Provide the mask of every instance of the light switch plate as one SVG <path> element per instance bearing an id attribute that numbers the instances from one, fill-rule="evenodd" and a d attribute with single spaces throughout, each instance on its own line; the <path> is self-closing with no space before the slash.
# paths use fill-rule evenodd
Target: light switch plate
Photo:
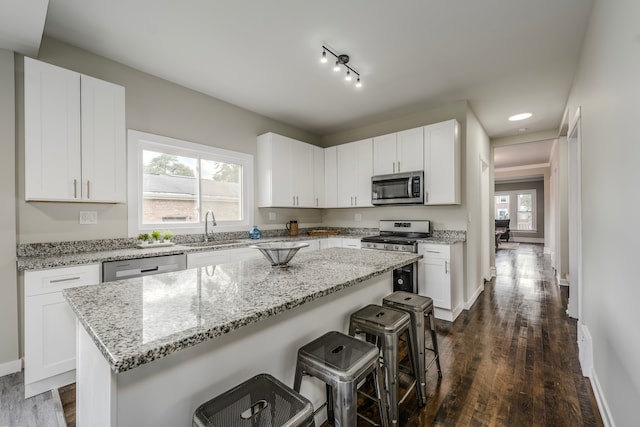
<path id="1" fill-rule="evenodd" d="M 97 224 L 97 211 L 80 211 L 79 216 L 79 221 L 81 225 L 90 225 Z"/>

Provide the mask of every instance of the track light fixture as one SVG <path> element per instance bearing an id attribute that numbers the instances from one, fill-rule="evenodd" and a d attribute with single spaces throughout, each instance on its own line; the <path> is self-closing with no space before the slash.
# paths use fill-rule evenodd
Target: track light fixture
<path id="1" fill-rule="evenodd" d="M 355 87 L 359 88 L 363 86 L 360 79 L 360 75 L 355 69 L 348 65 L 350 59 L 348 55 L 344 54 L 339 55 L 335 53 L 325 46 L 323 44 L 322 49 L 323 49 L 321 59 L 322 64 L 327 62 L 327 52 L 334 56 L 336 60 L 333 70 L 336 72 L 340 71 L 342 65 L 346 70 L 345 81 L 351 82 L 352 78 L 351 72 L 357 76 Z"/>

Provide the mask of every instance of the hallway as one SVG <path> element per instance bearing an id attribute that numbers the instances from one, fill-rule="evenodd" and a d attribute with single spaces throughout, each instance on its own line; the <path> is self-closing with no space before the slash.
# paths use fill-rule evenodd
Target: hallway
<path id="1" fill-rule="evenodd" d="M 565 316 L 568 288 L 556 286 L 548 256 L 544 256 L 542 245 L 521 244 L 515 249 L 498 249 L 496 256 L 497 277 L 485 284 L 485 289 L 471 309 L 459 316 L 454 323 L 438 322 L 438 335 L 444 377 L 438 385 L 436 368 L 430 368 L 427 386 L 428 400 L 427 407 L 416 411 L 415 403 L 407 401 L 403 406 L 403 426 L 603 426 L 589 380 L 583 377 L 580 370 L 576 340 L 576 321 Z"/>

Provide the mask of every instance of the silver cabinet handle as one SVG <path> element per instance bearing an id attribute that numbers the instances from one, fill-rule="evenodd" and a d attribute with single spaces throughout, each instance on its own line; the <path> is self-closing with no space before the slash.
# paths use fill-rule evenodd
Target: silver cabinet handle
<path id="1" fill-rule="evenodd" d="M 80 277 L 70 277 L 68 278 L 58 279 L 50 280 L 50 283 L 55 283 L 66 282 L 71 281 L 80 280 Z"/>
<path id="2" fill-rule="evenodd" d="M 448 261 L 445 261 L 445 274 L 448 274 Z"/>
<path id="3" fill-rule="evenodd" d="M 315 200 L 316 207 L 320 206 L 319 205 L 319 201 L 317 197 Z"/>
<path id="4" fill-rule="evenodd" d="M 357 196 L 354 197 L 355 202 L 355 206 L 359 205 L 358 204 L 357 200 Z"/>
<path id="5" fill-rule="evenodd" d="M 292 205 L 295 206 L 295 196 L 292 196 Z"/>
<path id="6" fill-rule="evenodd" d="M 425 191 L 425 203 L 429 202 L 428 201 L 428 192 Z"/>
<path id="7" fill-rule="evenodd" d="M 90 194 L 90 180 L 88 180 L 87 183 L 87 199 L 90 199 L 91 195 Z"/>
<path id="8" fill-rule="evenodd" d="M 299 196 L 296 196 L 296 206 L 299 206 Z"/>
<path id="9" fill-rule="evenodd" d="M 74 179 L 74 199 L 77 198 L 77 179 Z"/>
<path id="10" fill-rule="evenodd" d="M 398 161 L 397 164 L 397 169 L 399 173 L 400 171 L 400 161 Z"/>
<path id="11" fill-rule="evenodd" d="M 353 196 L 351 196 L 351 206 L 353 206 Z"/>
<path id="12" fill-rule="evenodd" d="M 395 174 L 396 170 L 395 163 L 396 163 L 394 160 L 393 165 L 393 171 Z"/>
<path id="13" fill-rule="evenodd" d="M 442 253 L 440 251 L 426 250 L 425 252 L 437 254 L 438 254 Z"/>

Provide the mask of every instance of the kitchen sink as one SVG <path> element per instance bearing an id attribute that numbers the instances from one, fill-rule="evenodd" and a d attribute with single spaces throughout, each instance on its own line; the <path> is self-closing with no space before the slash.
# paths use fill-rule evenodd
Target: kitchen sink
<path id="1" fill-rule="evenodd" d="M 180 245 L 182 246 L 193 247 L 214 247 L 228 245 L 232 245 L 238 243 L 238 240 L 223 240 L 219 241 L 199 242 L 188 243 L 184 243 Z"/>

